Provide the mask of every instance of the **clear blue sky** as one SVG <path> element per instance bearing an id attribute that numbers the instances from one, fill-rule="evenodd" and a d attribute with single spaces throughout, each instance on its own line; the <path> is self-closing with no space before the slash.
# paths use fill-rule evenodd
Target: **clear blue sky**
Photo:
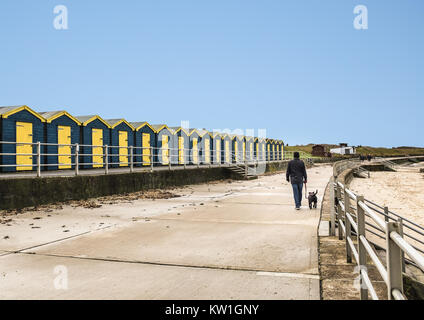
<path id="1" fill-rule="evenodd" d="M 65 109 L 74 115 L 97 114 L 105 118 L 123 117 L 130 121 L 143 121 L 178 125 L 181 120 L 190 120 L 191 127 L 222 128 L 265 128 L 269 137 L 282 139 L 291 145 L 301 143 L 330 143 L 347 142 L 354 145 L 394 146 L 403 145 L 424 146 L 424 2 L 419 0 L 392 1 L 388 0 L 307 0 L 286 1 L 280 0 L 136 0 L 131 1 L 69 0 L 1 0 L 0 5 L 0 105 L 26 104 L 38 111 Z M 353 8 L 359 4 L 367 5 L 369 12 L 369 29 L 361 32 L 353 28 Z M 69 30 L 59 31 L 53 28 L 53 8 L 61 3 L 69 8 Z"/>

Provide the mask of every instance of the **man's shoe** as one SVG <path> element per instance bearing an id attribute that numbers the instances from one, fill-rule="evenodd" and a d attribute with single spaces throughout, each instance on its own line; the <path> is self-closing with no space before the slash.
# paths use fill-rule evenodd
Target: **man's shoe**
<path id="1" fill-rule="evenodd" d="M 300 207 L 297 207 L 294 209 L 299 210 L 300 210 Z"/>

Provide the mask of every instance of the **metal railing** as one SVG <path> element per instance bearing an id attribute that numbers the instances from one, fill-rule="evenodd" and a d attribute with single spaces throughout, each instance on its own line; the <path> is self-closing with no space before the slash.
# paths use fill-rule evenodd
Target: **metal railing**
<path id="1" fill-rule="evenodd" d="M 210 166 L 255 165 L 269 162 L 282 161 L 282 154 L 276 152 L 272 154 L 260 152 L 240 151 L 217 149 L 206 149 L 199 145 L 198 149 L 166 147 L 147 147 L 96 145 L 76 144 L 30 143 L 0 142 L 0 173 L 36 171 L 37 177 L 41 177 L 42 172 L 62 171 L 66 169 L 75 171 L 75 175 L 79 175 L 81 169 L 103 169 L 107 175 L 110 168 L 128 168 L 131 173 L 140 168 L 148 168 L 152 171 L 159 167 L 181 167 L 185 168 L 190 167 Z M 17 152 L 17 147 L 26 146 L 26 151 Z M 66 148 L 63 153 L 58 152 L 60 148 Z"/>
<path id="2" fill-rule="evenodd" d="M 405 263 L 410 263 L 424 272 L 424 228 L 408 219 L 388 210 L 388 207 L 382 207 L 366 199 L 361 195 L 357 195 L 340 182 L 332 180 L 330 189 L 331 203 L 331 219 L 333 226 L 337 221 L 338 229 L 338 236 L 341 241 L 345 238 L 347 262 L 351 263 L 353 257 L 359 267 L 361 287 L 360 291 L 361 299 L 366 300 L 369 294 L 374 301 L 379 299 L 367 271 L 367 256 L 371 259 L 387 287 L 387 299 L 406 300 L 403 289 L 403 274 L 405 270 Z M 370 244 L 378 246 L 386 251 L 386 260 L 384 265 Z M 331 228 L 332 235 L 335 235 L 334 229 Z"/>

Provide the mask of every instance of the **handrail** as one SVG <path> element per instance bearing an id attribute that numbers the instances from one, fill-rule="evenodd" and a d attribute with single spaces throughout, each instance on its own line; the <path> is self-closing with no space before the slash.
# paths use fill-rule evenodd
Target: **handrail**
<path id="1" fill-rule="evenodd" d="M 419 230 L 424 228 L 396 214 L 399 221 L 387 215 L 388 209 L 384 207 L 385 213 L 370 207 L 366 203 L 374 204 L 367 200 L 362 196 L 358 196 L 335 178 L 335 183 L 330 184 L 331 188 L 334 188 L 334 198 L 330 199 L 332 202 L 331 206 L 335 208 L 331 213 L 335 217 L 331 217 L 331 221 L 337 221 L 339 228 L 339 239 L 346 238 L 346 247 L 347 261 L 351 262 L 353 257 L 360 268 L 360 275 L 362 283 L 361 290 L 361 299 L 368 299 L 368 293 L 374 301 L 379 299 L 366 270 L 367 261 L 365 256 L 368 255 L 371 259 L 388 288 L 388 299 L 402 300 L 406 299 L 403 293 L 403 289 L 402 280 L 406 255 L 410 258 L 412 263 L 424 272 L 424 255 L 421 254 L 422 250 L 414 246 L 404 238 L 409 238 L 419 243 L 424 244 L 424 242 L 402 229 L 405 225 L 401 222 L 404 220 L 414 225 L 416 228 L 409 228 L 409 232 L 417 232 L 421 237 L 424 233 Z M 389 268 L 386 268 L 371 246 L 371 241 L 367 239 L 366 232 L 377 235 L 385 240 L 386 246 L 386 264 Z M 367 225 L 382 233 L 382 236 L 366 228 Z M 356 205 L 355 207 L 350 204 L 346 205 L 345 201 L 353 200 Z M 358 239 L 356 246 L 354 243 L 352 237 L 355 233 Z M 367 222 L 366 218 L 371 219 L 374 224 Z"/>
<path id="2" fill-rule="evenodd" d="M 197 150 L 192 148 L 180 148 L 171 143 L 168 147 L 154 147 L 82 144 L 60 144 L 36 142 L 20 142 L 0 141 L 0 159 L 14 159 L 8 163 L 0 160 L 0 168 L 13 168 L 12 172 L 17 172 L 19 168 L 24 168 L 25 172 L 36 170 L 38 178 L 42 176 L 42 169 L 51 168 L 55 170 L 65 169 L 75 169 L 75 175 L 80 175 L 80 169 L 95 166 L 93 169 L 103 168 L 108 175 L 111 167 L 129 168 L 130 172 L 134 172 L 134 166 L 148 168 L 152 171 L 157 167 L 169 167 L 170 171 L 173 166 L 198 167 L 206 165 L 227 166 L 236 165 L 257 166 L 261 164 L 284 161 L 282 151 L 277 151 L 271 153 L 254 150 L 251 152 L 247 149 L 243 151 L 226 150 L 222 148 L 216 149 L 211 148 L 207 149 L 200 143 Z M 29 157 L 26 163 L 18 164 L 17 158 L 11 157 Z M 28 146 L 23 153 L 17 152 L 16 146 Z M 69 148 L 61 154 L 58 150 L 63 147 Z M 1 148 L 2 145 L 14 145 L 14 151 L 13 147 Z M 63 160 L 67 157 L 69 161 Z"/>

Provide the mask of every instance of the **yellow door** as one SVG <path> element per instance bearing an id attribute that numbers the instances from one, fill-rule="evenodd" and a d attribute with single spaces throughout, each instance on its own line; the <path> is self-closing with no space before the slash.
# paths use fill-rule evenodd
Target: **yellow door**
<path id="1" fill-rule="evenodd" d="M 165 135 L 162 135 L 162 164 L 166 164 L 165 165 L 169 164 L 169 137 Z"/>
<path id="2" fill-rule="evenodd" d="M 71 157 L 71 145 L 70 147 L 71 141 L 71 127 L 69 126 L 58 126 L 58 143 L 59 145 L 58 150 L 59 158 L 58 156 L 59 164 L 59 169 L 71 169 L 72 158 Z"/>
<path id="3" fill-rule="evenodd" d="M 142 144 L 143 150 L 142 148 L 143 160 L 143 165 L 145 165 L 146 166 L 151 164 L 150 161 L 151 148 L 150 141 L 150 134 L 148 133 L 143 133 L 142 136 Z"/>
<path id="4" fill-rule="evenodd" d="M 265 144 L 262 144 L 262 151 L 261 160 L 265 160 Z"/>
<path id="5" fill-rule="evenodd" d="M 128 132 L 126 131 L 119 131 L 119 163 L 120 161 L 119 166 L 128 166 Z"/>
<path id="6" fill-rule="evenodd" d="M 216 142 L 215 155 L 216 153 L 215 160 L 218 164 L 221 160 L 221 143 L 222 142 L 218 141 Z"/>
<path id="7" fill-rule="evenodd" d="M 273 160 L 276 160 L 275 145 L 273 145 L 272 148 Z"/>
<path id="8" fill-rule="evenodd" d="M 205 150 L 205 155 L 204 160 L 205 158 L 205 163 L 210 163 L 210 141 L 211 140 L 207 139 L 205 141 L 204 150 L 205 148 L 204 152 Z"/>
<path id="9" fill-rule="evenodd" d="M 267 156 L 269 162 L 271 158 L 270 151 L 270 146 L 268 143 L 267 148 Z"/>
<path id="10" fill-rule="evenodd" d="M 234 147 L 235 162 L 237 163 L 238 161 L 238 157 L 239 159 L 238 154 L 238 143 L 239 142 L 235 141 L 234 145 L 235 149 Z"/>
<path id="11" fill-rule="evenodd" d="M 97 129 L 93 128 L 92 131 L 92 154 L 93 154 L 92 158 L 93 166 L 94 168 L 103 166 L 103 147 L 102 149 L 103 143 L 103 129 Z"/>
<path id="12" fill-rule="evenodd" d="M 246 143 L 247 142 L 243 141 L 243 147 L 242 160 L 243 162 L 246 158 Z"/>
<path id="13" fill-rule="evenodd" d="M 256 146 L 256 160 L 260 160 L 259 149 L 259 143 L 257 143 Z"/>
<path id="14" fill-rule="evenodd" d="M 193 163 L 196 164 L 198 163 L 198 142 L 197 138 L 193 138 L 192 144 L 193 142 L 192 149 L 192 155 Z"/>
<path id="15" fill-rule="evenodd" d="M 180 164 L 184 164 L 184 137 L 180 136 L 178 139 L 179 143 L 179 162 Z"/>
<path id="16" fill-rule="evenodd" d="M 225 162 L 228 163 L 230 162 L 230 158 L 229 145 L 229 141 L 225 141 Z"/>
<path id="17" fill-rule="evenodd" d="M 16 122 L 16 143 L 17 141 L 16 150 L 17 155 L 16 158 L 16 165 L 26 165 L 24 166 L 18 166 L 16 170 L 19 171 L 23 171 L 32 170 L 33 159 L 32 155 L 33 151 L 32 145 L 28 144 L 18 144 L 21 143 L 33 143 L 33 134 L 32 136 L 33 128 L 32 123 L 20 122 Z"/>

